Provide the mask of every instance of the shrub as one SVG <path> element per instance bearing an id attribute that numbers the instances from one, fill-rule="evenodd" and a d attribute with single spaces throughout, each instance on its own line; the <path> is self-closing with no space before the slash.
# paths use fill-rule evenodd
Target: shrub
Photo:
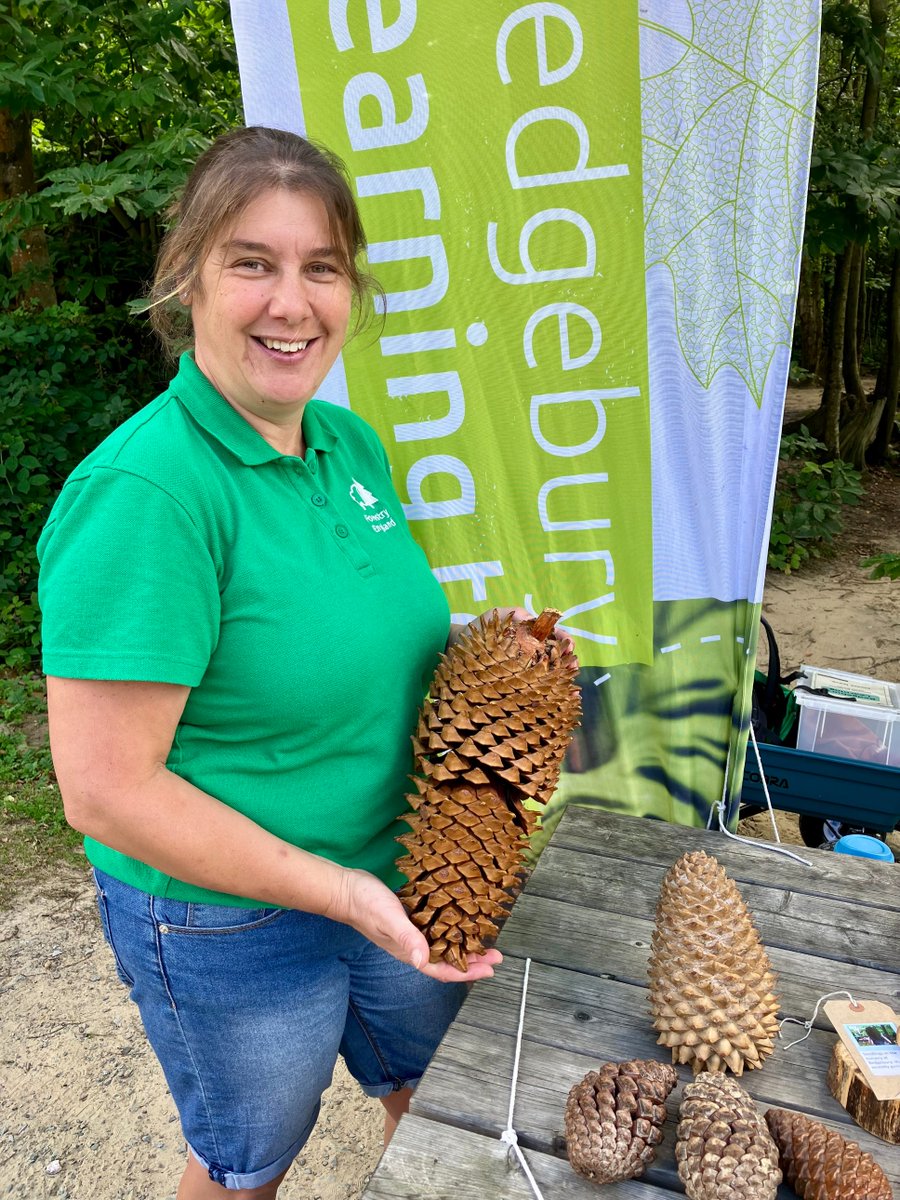
<path id="1" fill-rule="evenodd" d="M 90 315 L 78 304 L 71 302 L 41 311 L 18 309 L 0 316 L 0 664 L 20 668 L 36 661 L 39 636 L 39 615 L 36 596 L 37 568 L 35 545 L 56 494 L 72 469 L 108 432 L 161 388 L 141 330 L 131 327 L 123 310 L 108 309 L 102 315 Z"/>
<path id="2" fill-rule="evenodd" d="M 869 557 L 863 560 L 860 566 L 872 568 L 869 578 L 875 579 L 886 577 L 892 580 L 900 579 L 900 553 L 883 552 Z"/>
<path id="3" fill-rule="evenodd" d="M 860 472 L 843 460 L 815 461 L 827 454 L 827 448 L 810 434 L 805 424 L 798 433 L 782 437 L 780 452 L 781 465 L 776 489 L 768 558 L 768 566 L 789 574 L 811 558 L 820 556 L 824 547 L 830 545 L 843 528 L 843 506 L 856 504 L 863 492 Z"/>

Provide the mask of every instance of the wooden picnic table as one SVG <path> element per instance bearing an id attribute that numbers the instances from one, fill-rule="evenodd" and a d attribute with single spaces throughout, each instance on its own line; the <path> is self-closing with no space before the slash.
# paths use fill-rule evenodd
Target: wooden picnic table
<path id="1" fill-rule="evenodd" d="M 506 1126 L 525 960 L 531 960 L 513 1125 L 545 1200 L 667 1200 L 684 1193 L 675 1169 L 673 1149 L 681 1092 L 691 1073 L 681 1066 L 657 1160 L 642 1179 L 599 1188 L 573 1173 L 564 1153 L 563 1110 L 569 1087 L 602 1062 L 642 1057 L 669 1061 L 669 1051 L 657 1045 L 648 1007 L 647 961 L 659 886 L 666 871 L 683 852 L 701 848 L 714 855 L 741 889 L 776 970 L 782 1015 L 810 1019 L 819 997 L 841 988 L 900 1010 L 900 867 L 796 846 L 812 867 L 716 833 L 571 806 L 566 812 L 503 929 L 498 944 L 506 958 L 492 980 L 476 984 L 443 1041 L 365 1194 L 364 1200 L 526 1200 L 535 1196 L 515 1157 L 499 1139 Z M 746 1072 L 739 1080 L 763 1111 L 772 1106 L 795 1109 L 830 1124 L 874 1155 L 900 1198 L 900 1148 L 876 1139 L 857 1126 L 828 1092 L 826 1075 L 836 1034 L 820 1012 L 808 1039 L 786 1050 L 783 1045 L 805 1031 L 791 1024 L 762 1069 Z M 778 1200 L 795 1196 L 782 1184 Z"/>

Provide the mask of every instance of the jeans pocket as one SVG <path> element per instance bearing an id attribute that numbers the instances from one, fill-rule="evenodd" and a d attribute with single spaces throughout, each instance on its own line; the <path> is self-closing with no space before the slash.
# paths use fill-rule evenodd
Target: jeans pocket
<path id="1" fill-rule="evenodd" d="M 167 933 L 192 936 L 224 935 L 242 933 L 271 925 L 284 915 L 288 910 L 281 908 L 247 908 L 195 902 L 172 901 L 166 898 L 153 897 L 151 903 L 154 918 L 159 928 Z"/>
<path id="2" fill-rule="evenodd" d="M 125 969 L 116 946 L 112 932 L 108 902 L 106 893 L 97 879 L 95 874 L 94 879 L 97 897 L 97 905 L 104 937 L 113 954 L 117 976 L 123 984 L 130 988 L 134 987 L 134 981 Z"/>

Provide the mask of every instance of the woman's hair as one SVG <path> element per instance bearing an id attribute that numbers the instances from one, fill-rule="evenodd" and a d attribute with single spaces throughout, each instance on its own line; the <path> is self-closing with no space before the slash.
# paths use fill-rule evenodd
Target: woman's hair
<path id="1" fill-rule="evenodd" d="M 168 212 L 172 224 L 161 244 L 149 297 L 150 320 L 166 351 L 173 356 L 191 342 L 190 310 L 178 301 L 180 293 L 199 294 L 202 267 L 220 233 L 235 223 L 250 203 L 267 190 L 284 189 L 318 197 L 324 205 L 334 246 L 343 272 L 350 281 L 356 312 L 356 329 L 362 324 L 372 293 L 383 294 L 379 285 L 358 263 L 367 245 L 358 210 L 342 162 L 330 151 L 290 132 L 256 126 L 235 129 L 219 137 L 198 159 L 180 196 Z"/>

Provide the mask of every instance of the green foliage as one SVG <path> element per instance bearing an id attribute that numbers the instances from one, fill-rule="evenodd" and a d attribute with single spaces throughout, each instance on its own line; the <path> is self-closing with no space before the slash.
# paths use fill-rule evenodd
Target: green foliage
<path id="1" fill-rule="evenodd" d="M 85 862 L 80 852 L 80 835 L 68 826 L 53 772 L 46 731 L 46 701 L 43 680 L 40 676 L 0 674 L 0 855 L 0 907 L 10 900 L 16 889 L 54 859 Z"/>
<path id="2" fill-rule="evenodd" d="M 843 528 L 843 507 L 857 504 L 863 492 L 860 472 L 841 460 L 817 461 L 827 454 L 826 447 L 811 435 L 805 425 L 800 432 L 782 438 L 780 453 L 781 464 L 775 498 L 768 558 L 769 567 L 789 574 L 811 558 L 820 556 L 824 548 L 831 544 Z"/>
<path id="3" fill-rule="evenodd" d="M 860 566 L 872 568 L 869 578 L 876 579 L 885 577 L 893 580 L 900 579 L 900 553 L 883 552 L 869 557 L 863 560 Z"/>
<path id="4" fill-rule="evenodd" d="M 218 133 L 241 122 L 240 91 L 228 6 L 223 0 L 148 0 L 125 6 L 117 0 L 14 0 L 0 7 L 0 107 L 30 123 L 37 192 L 0 204 L 0 308 L 11 310 L 0 318 L 0 665 L 20 667 L 33 663 L 38 644 L 35 543 L 56 493 L 72 469 L 122 419 L 161 389 L 161 371 L 147 334 L 127 306 L 144 292 L 164 228 L 165 212 L 195 158 Z M 33 277 L 33 267 L 14 273 L 11 258 L 22 246 L 25 233 L 36 226 L 45 230 L 59 307 L 41 312 L 18 308 Z"/>
<path id="5" fill-rule="evenodd" d="M 55 496 L 71 469 L 121 420 L 159 389 L 146 360 L 146 348 L 122 335 L 122 314 L 115 310 L 93 316 L 77 304 L 68 303 L 43 311 L 14 310 L 0 317 L 0 664 L 16 667 L 28 665 L 36 653 L 39 633 L 34 546 Z"/>
<path id="6" fill-rule="evenodd" d="M 150 273 L 163 228 L 163 215 L 191 164 L 214 136 L 241 121 L 239 82 L 227 3 L 196 0 L 146 0 L 136 5 L 123 5 L 116 0 L 14 0 L 0 17 L 0 106 L 30 119 L 38 191 L 0 206 L 0 257 L 4 262 L 19 248 L 25 231 L 38 225 L 47 233 L 57 295 L 100 309 L 107 304 L 120 306 L 141 292 Z M 0 303 L 13 304 L 28 282 L 7 272 L 0 280 Z"/>

